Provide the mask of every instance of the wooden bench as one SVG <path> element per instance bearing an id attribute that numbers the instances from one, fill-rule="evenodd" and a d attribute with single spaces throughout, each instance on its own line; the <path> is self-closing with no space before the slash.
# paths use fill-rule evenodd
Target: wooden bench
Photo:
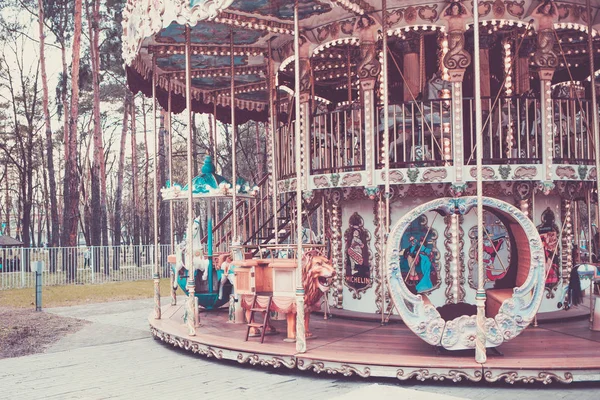
<path id="1" fill-rule="evenodd" d="M 512 268 L 517 268 L 515 287 L 519 287 L 525 283 L 529 274 L 531 266 L 531 257 L 528 237 L 520 225 L 516 222 L 508 223 L 507 227 L 512 233 L 516 243 L 517 255 L 517 265 Z M 504 301 L 512 297 L 515 288 L 502 288 L 500 289 L 490 289 L 486 290 L 486 317 L 493 318 L 497 315 Z"/>

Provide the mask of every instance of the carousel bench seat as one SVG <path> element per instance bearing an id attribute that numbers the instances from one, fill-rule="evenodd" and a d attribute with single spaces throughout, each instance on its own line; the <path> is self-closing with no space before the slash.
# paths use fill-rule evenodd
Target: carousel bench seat
<path id="1" fill-rule="evenodd" d="M 498 313 L 504 301 L 512 297 L 514 289 L 510 288 L 505 289 L 490 289 L 486 291 L 486 317 L 490 318 L 494 318 Z"/>

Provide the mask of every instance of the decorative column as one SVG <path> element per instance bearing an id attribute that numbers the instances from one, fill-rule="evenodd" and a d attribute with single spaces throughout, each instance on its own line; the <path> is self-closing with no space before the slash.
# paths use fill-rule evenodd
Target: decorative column
<path id="1" fill-rule="evenodd" d="M 365 155 L 365 168 L 367 172 L 367 190 L 369 194 L 374 196 L 376 189 L 372 187 L 374 183 L 375 171 L 375 162 L 376 158 L 374 142 L 376 135 L 376 110 L 375 106 L 377 102 L 375 88 L 377 80 L 381 71 L 381 65 L 377 56 L 377 50 L 376 46 L 378 30 L 379 26 L 375 22 L 370 16 L 364 15 L 359 18 L 356 27 L 356 31 L 360 40 L 360 58 L 358 61 L 357 70 L 360 81 L 360 89 L 364 112 Z"/>
<path id="2" fill-rule="evenodd" d="M 386 219 L 386 202 L 381 193 L 379 195 L 375 200 L 373 209 L 375 228 L 374 234 L 375 238 L 375 265 L 379 266 L 384 263 L 387 232 Z M 384 268 L 375 268 L 375 279 L 376 283 L 375 287 L 376 299 L 375 301 L 377 313 L 385 314 L 387 307 L 386 297 L 384 288 L 386 284 Z"/>
<path id="3" fill-rule="evenodd" d="M 471 64 L 471 55 L 464 49 L 465 39 L 466 20 L 471 15 L 471 11 L 464 6 L 460 1 L 452 1 L 442 13 L 442 18 L 446 21 L 448 49 L 443 58 L 443 65 L 448 71 L 448 79 L 452 84 L 451 99 L 452 103 L 451 110 L 451 120 L 450 125 L 442 128 L 452 132 L 452 143 L 443 143 L 444 153 L 452 153 L 455 172 L 454 177 L 454 184 L 458 192 L 464 191 L 464 186 L 462 173 L 464 164 L 463 141 L 462 84 L 465 70 Z M 480 87 L 479 68 L 479 63 L 475 67 L 476 88 Z M 479 35 L 475 39 L 475 51 L 479 52 Z M 476 99 L 480 100 L 480 94 L 476 94 Z M 449 147 L 453 146 L 453 152 Z"/>
<path id="4" fill-rule="evenodd" d="M 272 198 L 272 210 L 274 230 L 274 235 L 275 244 L 278 244 L 279 237 L 278 214 L 277 216 L 278 206 L 277 181 L 277 169 L 276 144 L 277 136 L 276 127 L 277 125 L 275 120 L 276 116 L 275 107 L 276 90 L 275 77 L 277 66 L 273 60 L 272 53 L 271 42 L 269 42 L 267 60 L 267 84 L 269 100 L 269 116 L 268 127 L 269 131 L 267 135 L 267 170 L 270 177 L 269 187 Z"/>
<path id="5" fill-rule="evenodd" d="M 542 143 L 542 162 L 543 166 L 542 179 L 542 188 L 544 193 L 548 194 L 554 186 L 552 179 L 553 147 L 554 140 L 553 135 L 553 118 L 551 92 L 551 82 L 555 68 L 558 66 L 558 57 L 553 49 L 555 42 L 555 36 L 553 25 L 558 17 L 556 7 L 553 3 L 542 3 L 531 15 L 534 21 L 533 25 L 537 33 L 536 39 L 537 45 L 533 58 L 540 80 L 541 127 Z"/>
<path id="6" fill-rule="evenodd" d="M 331 244 L 332 264 L 336 271 L 336 276 L 334 277 L 333 294 L 334 306 L 339 309 L 343 308 L 343 286 L 344 270 L 342 250 L 342 233 L 341 229 L 342 225 L 342 214 L 340 204 L 341 198 L 341 194 L 338 190 L 334 190 L 331 194 L 328 203 L 330 207 L 330 222 L 329 226 L 330 232 Z"/>
<path id="7" fill-rule="evenodd" d="M 303 231 L 302 222 L 302 193 L 306 185 L 306 163 L 303 158 L 303 151 L 306 147 L 304 131 L 308 125 L 305 120 L 308 116 L 308 102 L 310 98 L 310 70 L 308 42 L 304 36 L 300 37 L 298 10 L 298 0 L 296 0 L 294 6 L 294 52 L 295 56 L 294 63 L 295 85 L 295 135 L 294 148 L 295 152 L 296 186 L 296 254 L 297 263 L 296 270 L 296 349 L 297 353 L 306 353 L 306 338 L 304 290 L 303 283 L 303 259 L 302 236 Z"/>
<path id="8" fill-rule="evenodd" d="M 444 65 L 448 70 L 449 81 L 452 82 L 450 122 L 442 123 L 442 129 L 448 131 L 448 135 L 452 134 L 452 143 L 443 143 L 444 153 L 452 154 L 455 172 L 454 179 L 455 186 L 462 188 L 459 192 L 464 192 L 463 171 L 464 162 L 463 143 L 463 79 L 465 69 L 470 63 L 470 56 L 463 59 L 462 64 L 464 68 L 450 68 L 459 64 L 452 59 L 444 56 Z"/>
<path id="9" fill-rule="evenodd" d="M 573 246 L 573 216 L 572 209 L 574 202 L 569 198 L 564 198 L 561 205 L 563 218 L 562 226 L 564 226 L 561 241 L 561 253 L 562 275 L 563 285 L 566 286 L 569 284 L 571 270 L 573 266 L 572 252 Z"/>
<path id="10" fill-rule="evenodd" d="M 297 114 L 296 118 L 299 123 L 299 128 L 296 132 L 299 136 L 300 150 L 300 178 L 297 184 L 297 188 L 303 191 L 308 190 L 308 179 L 310 175 L 311 159 L 310 150 L 310 146 L 308 130 L 311 125 L 310 116 L 311 118 L 311 111 L 310 107 L 313 82 L 310 59 L 314 45 L 304 36 L 300 34 L 299 41 L 299 48 L 296 54 L 299 59 L 299 86 L 296 85 L 300 93 L 297 99 L 300 106 L 296 108 Z"/>

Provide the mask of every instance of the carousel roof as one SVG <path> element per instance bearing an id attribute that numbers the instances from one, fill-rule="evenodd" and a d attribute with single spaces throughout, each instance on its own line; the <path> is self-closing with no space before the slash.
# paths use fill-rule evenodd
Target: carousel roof
<path id="1" fill-rule="evenodd" d="M 190 27 L 192 91 L 192 109 L 197 112 L 213 112 L 216 106 L 217 118 L 224 122 L 230 120 L 231 48 L 234 54 L 236 118 L 238 122 L 267 119 L 268 97 L 268 58 L 269 50 L 279 74 L 279 83 L 293 88 L 293 74 L 289 72 L 293 64 L 293 1 L 274 0 L 128 0 L 123 15 L 123 53 L 129 86 L 135 92 L 141 91 L 148 96 L 152 96 L 152 69 L 155 64 L 157 77 L 156 94 L 162 108 L 168 109 L 169 92 L 171 95 L 171 111 L 177 113 L 185 110 L 185 58 L 186 26 Z M 339 60 L 348 60 L 352 69 L 359 50 L 354 28 L 358 17 L 363 14 L 371 14 L 377 23 L 381 23 L 381 0 L 299 0 L 299 28 L 312 45 L 313 55 L 320 55 L 314 62 L 316 94 L 333 100 L 340 81 L 323 79 L 343 75 L 339 70 L 347 67 Z M 388 0 L 386 20 L 390 36 L 413 30 L 443 30 L 444 22 L 441 15 L 447 4 L 443 2 L 424 3 L 416 0 Z M 532 10 L 540 4 L 535 0 L 524 0 L 524 2 L 504 1 L 481 1 L 480 6 L 480 17 L 483 24 L 494 22 L 495 26 L 520 27 L 529 21 Z M 558 16 L 554 29 L 576 32 L 575 41 L 563 44 L 574 46 L 583 37 L 582 48 L 587 37 L 587 19 L 585 0 L 557 2 Z M 575 79 L 583 80 L 587 78 L 585 56 L 582 52 L 582 61 L 569 72 L 557 71 L 557 79 L 566 80 L 575 75 Z M 594 26 L 600 28 L 600 0 L 591 0 L 595 17 Z M 287 91 L 279 93 L 281 98 L 289 96 Z"/>
<path id="2" fill-rule="evenodd" d="M 16 239 L 9 236 L 1 235 L 0 236 L 0 248 L 9 247 L 17 247 L 24 246 L 22 242 Z"/>

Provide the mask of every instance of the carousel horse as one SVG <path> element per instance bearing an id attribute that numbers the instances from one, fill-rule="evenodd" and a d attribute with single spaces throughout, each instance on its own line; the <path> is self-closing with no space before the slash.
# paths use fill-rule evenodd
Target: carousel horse
<path id="1" fill-rule="evenodd" d="M 192 258 L 192 264 L 194 268 L 202 272 L 202 280 L 208 280 L 209 259 L 203 257 L 203 248 L 200 235 L 200 218 L 198 217 L 193 221 L 192 234 L 192 247 L 194 251 Z M 176 252 L 176 269 L 181 276 L 184 272 L 184 270 L 188 270 L 185 264 L 186 254 L 187 240 L 184 239 L 177 247 Z"/>

